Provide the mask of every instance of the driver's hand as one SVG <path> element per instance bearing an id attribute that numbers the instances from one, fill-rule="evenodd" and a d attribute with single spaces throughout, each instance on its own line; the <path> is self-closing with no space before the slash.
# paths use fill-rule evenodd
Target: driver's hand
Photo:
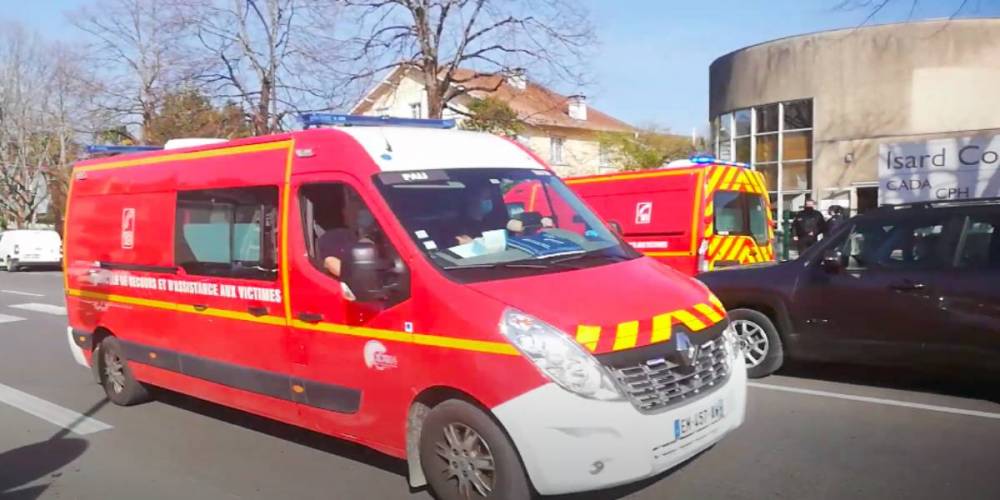
<path id="1" fill-rule="evenodd" d="M 473 240 L 474 239 L 467 235 L 460 235 L 456 237 L 456 239 L 459 244 L 467 244 L 472 242 Z"/>
<path id="2" fill-rule="evenodd" d="M 547 228 L 553 228 L 554 226 L 554 222 L 552 218 L 548 217 L 543 217 L 541 220 L 542 227 Z"/>

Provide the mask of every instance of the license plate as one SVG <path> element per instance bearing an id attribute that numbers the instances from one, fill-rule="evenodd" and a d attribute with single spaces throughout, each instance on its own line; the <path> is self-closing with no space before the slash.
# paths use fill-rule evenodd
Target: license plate
<path id="1" fill-rule="evenodd" d="M 685 438 L 721 420 L 724 416 L 724 410 L 723 401 L 719 400 L 710 406 L 686 417 L 675 419 L 674 426 L 675 439 L 680 440 Z"/>

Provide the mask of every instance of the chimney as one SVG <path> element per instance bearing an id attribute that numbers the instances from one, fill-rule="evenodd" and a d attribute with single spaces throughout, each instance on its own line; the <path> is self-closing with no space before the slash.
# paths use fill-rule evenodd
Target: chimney
<path id="1" fill-rule="evenodd" d="M 587 111 L 586 96 L 578 94 L 579 95 L 573 95 L 568 97 L 568 114 L 573 120 L 587 121 Z"/>
<path id="2" fill-rule="evenodd" d="M 512 87 L 518 90 L 525 90 L 527 85 L 527 79 L 525 70 L 522 68 L 513 68 L 507 78 L 507 83 Z"/>

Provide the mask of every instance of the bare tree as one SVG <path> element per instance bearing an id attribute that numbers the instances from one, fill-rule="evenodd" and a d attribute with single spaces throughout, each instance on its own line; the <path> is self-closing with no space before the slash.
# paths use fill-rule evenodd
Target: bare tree
<path id="1" fill-rule="evenodd" d="M 100 0 L 95 5 L 82 8 L 69 17 L 74 25 L 90 36 L 91 65 L 102 68 L 95 83 L 101 87 L 102 98 L 95 103 L 99 109 L 130 127 L 139 127 L 138 141 L 144 143 L 144 132 L 155 113 L 165 89 L 183 79 L 178 49 L 181 41 L 181 27 L 172 4 L 159 0 Z"/>
<path id="2" fill-rule="evenodd" d="M 263 134 L 281 130 L 284 117 L 295 112 L 331 109 L 342 104 L 333 93 L 335 41 L 332 35 L 336 10 L 335 2 L 313 0 L 180 0 L 178 4 L 185 19 L 184 23 L 195 42 L 189 45 L 189 57 L 196 66 L 198 79 L 204 84 L 207 94 L 219 101 L 236 100 L 247 112 L 255 134 Z"/>
<path id="3" fill-rule="evenodd" d="M 528 68 L 533 74 L 578 85 L 585 83 L 586 61 L 590 50 L 597 41 L 587 10 L 574 0 L 343 0 L 355 15 L 353 24 L 360 30 L 351 40 L 353 60 L 364 68 L 354 74 L 355 79 L 367 78 L 393 68 L 408 66 L 418 69 L 426 83 L 429 117 L 439 118 L 452 99 L 471 92 L 497 90 L 504 77 Z M 458 68 L 471 68 L 472 73 L 460 72 Z"/>
<path id="4" fill-rule="evenodd" d="M 834 5 L 834 10 L 855 10 L 866 12 L 866 16 L 860 25 L 866 25 L 880 13 L 894 5 L 899 5 L 908 10 L 907 20 L 912 20 L 920 4 L 920 0 L 841 0 Z M 978 10 L 982 0 L 949 0 L 952 4 L 952 9 L 949 19 L 953 19 L 963 13 L 971 6 L 974 11 Z"/>

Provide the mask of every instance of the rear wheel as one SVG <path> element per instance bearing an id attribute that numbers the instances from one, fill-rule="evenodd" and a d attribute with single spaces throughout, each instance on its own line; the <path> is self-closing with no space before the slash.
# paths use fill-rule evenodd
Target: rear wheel
<path id="1" fill-rule="evenodd" d="M 780 368 L 784 361 L 783 346 L 781 339 L 775 326 L 771 320 L 761 312 L 750 309 L 736 309 L 728 312 L 736 333 L 742 345 L 749 378 L 759 378 L 774 373 Z"/>
<path id="2" fill-rule="evenodd" d="M 448 400 L 433 408 L 428 415 L 422 428 L 420 442 L 420 457 L 423 470 L 429 485 L 435 496 L 441 500 L 507 499 L 531 499 L 531 487 L 517 451 L 501 428 L 479 408 L 460 400 Z"/>
<path id="3" fill-rule="evenodd" d="M 149 393 L 145 387 L 135 379 L 120 344 L 115 337 L 108 336 L 100 344 L 97 352 L 98 356 L 100 381 L 108 397 L 113 403 L 123 406 L 130 406 L 150 400 Z"/>

